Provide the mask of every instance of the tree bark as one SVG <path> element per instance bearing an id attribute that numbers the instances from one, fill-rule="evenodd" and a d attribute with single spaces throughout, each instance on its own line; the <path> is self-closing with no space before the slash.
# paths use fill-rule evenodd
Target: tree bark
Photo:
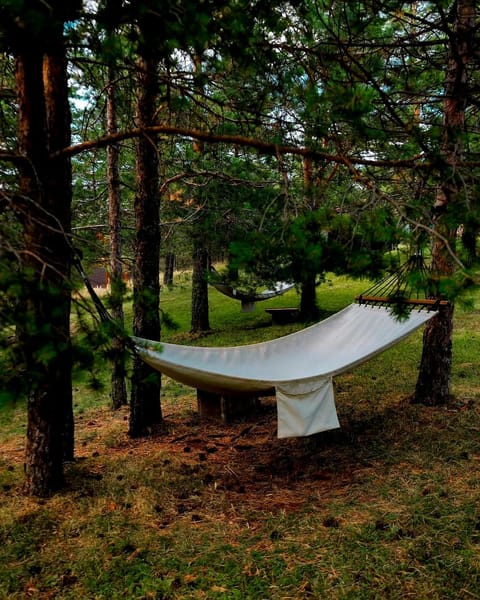
<path id="1" fill-rule="evenodd" d="M 207 277 L 209 265 L 209 261 L 208 252 L 205 246 L 202 236 L 198 235 L 194 236 L 193 261 L 192 288 L 192 304 L 191 327 L 190 331 L 193 333 L 205 332 L 210 330 L 209 317 L 208 290 L 208 284 Z"/>
<path id="2" fill-rule="evenodd" d="M 137 191 L 134 204 L 135 216 L 135 266 L 133 274 L 133 294 L 134 298 L 133 319 L 133 327 L 134 335 L 154 340 L 160 340 L 160 274 L 159 270 L 160 254 L 160 217 L 159 164 L 155 139 L 149 136 L 141 136 L 136 145 L 136 169 Z M 129 434 L 133 437 L 147 434 L 153 425 L 162 422 L 162 414 L 160 401 L 161 383 L 161 375 L 136 356 L 133 365 Z M 150 124 L 154 121 L 155 115 L 158 82 L 156 72 L 157 64 L 155 60 L 143 58 L 139 60 L 137 119 L 140 126 Z"/>
<path id="3" fill-rule="evenodd" d="M 62 399 L 63 422 L 62 443 L 64 460 L 70 461 L 74 460 L 74 428 L 72 374 L 72 358 L 70 328 L 71 298 L 71 250 L 70 244 L 72 213 L 72 170 L 71 161 L 58 157 L 49 160 L 49 172 L 48 187 L 50 199 L 49 206 L 58 223 L 56 231 L 52 254 L 55 258 L 54 263 L 57 274 L 54 278 L 60 294 L 59 301 L 51 307 L 52 315 L 48 318 L 54 320 L 54 316 L 58 311 L 58 345 L 60 368 L 58 374 L 60 386 L 55 386 Z M 47 114 L 48 148 L 52 153 L 71 144 L 71 116 L 69 100 L 68 70 L 66 52 L 63 36 L 63 23 L 57 31 L 58 37 L 51 41 L 51 50 L 45 55 L 43 69 L 43 78 L 45 86 Z"/>
<path id="4" fill-rule="evenodd" d="M 109 199 L 110 262 L 111 282 L 110 290 L 111 296 L 111 308 L 112 316 L 123 329 L 124 323 L 123 301 L 124 291 L 121 249 L 121 206 L 119 169 L 118 165 L 119 159 L 119 148 L 116 144 L 107 147 L 107 179 Z M 118 409 L 127 403 L 127 394 L 125 376 L 125 349 L 123 341 L 119 336 L 114 336 L 112 343 L 113 354 L 112 359 L 112 370 L 110 395 L 113 409 Z M 114 67 L 109 67 L 108 71 L 107 100 L 107 133 L 112 134 L 117 133 L 116 87 L 115 83 L 116 75 Z"/>
<path id="5" fill-rule="evenodd" d="M 19 110 L 18 115 L 19 150 L 27 158 L 20 170 L 20 187 L 24 204 L 18 207 L 23 219 L 24 237 L 24 264 L 27 281 L 24 306 L 25 324 L 20 331 L 25 356 L 26 372 L 30 386 L 27 431 L 24 490 L 28 495 L 47 496 L 64 485 L 63 460 L 73 458 L 73 419 L 71 374 L 72 364 L 70 330 L 70 306 L 71 302 L 70 271 L 71 252 L 68 238 L 71 227 L 71 165 L 68 159 L 49 156 L 70 144 L 70 118 L 65 50 L 63 40 L 63 24 L 59 22 L 56 27 L 51 24 L 43 46 L 33 45 L 27 35 L 19 35 L 20 43 L 16 58 L 16 80 Z"/>
<path id="6" fill-rule="evenodd" d="M 191 333 L 200 333 L 210 330 L 209 315 L 208 283 L 207 281 L 209 269 L 209 260 L 205 234 L 207 206 L 204 206 L 193 226 L 193 258 L 192 291 Z M 193 143 L 193 151 L 198 161 L 201 161 L 204 151 L 204 144 L 196 139 Z M 195 68 L 195 75 L 200 76 L 202 72 L 202 58 L 200 54 L 194 56 Z M 197 77 L 195 86 L 198 93 L 203 94 L 201 77 Z"/>
<path id="7" fill-rule="evenodd" d="M 172 252 L 167 252 L 165 256 L 165 266 L 163 284 L 169 287 L 173 285 L 173 280 L 175 264 L 175 254 Z"/>
<path id="8" fill-rule="evenodd" d="M 440 174 L 441 182 L 438 186 L 434 211 L 434 232 L 440 233 L 442 237 L 434 237 L 432 252 L 432 270 L 439 278 L 452 276 L 454 270 L 454 264 L 448 245 L 454 249 L 457 230 L 447 221 L 447 210 L 452 211 L 464 183 L 458 173 L 458 165 L 463 156 L 463 140 L 465 132 L 465 113 L 468 95 L 467 67 L 474 57 L 475 15 L 475 0 L 457 0 L 454 28 L 449 37 L 449 52 L 445 85 L 442 150 L 444 166 Z M 447 403 L 450 398 L 450 382 L 452 359 L 453 316 L 455 311 L 452 306 L 440 311 L 425 327 L 423 348 L 420 368 L 413 401 L 429 405 L 439 405 Z"/>
<path id="9" fill-rule="evenodd" d="M 319 315 L 319 311 L 316 294 L 316 278 L 315 274 L 309 274 L 307 280 L 303 281 L 301 285 L 300 308 L 300 319 L 306 321 L 314 321 L 318 319 Z"/>
<path id="10" fill-rule="evenodd" d="M 317 302 L 316 289 L 316 273 L 309 273 L 306 269 L 302 268 L 302 272 L 306 274 L 301 283 L 300 290 L 300 319 L 304 321 L 314 321 L 318 319 L 319 315 L 319 310 Z M 313 173 L 314 169 L 313 162 L 310 157 L 304 157 L 302 162 L 303 166 L 303 176 L 305 195 L 308 205 L 307 210 L 315 211 L 318 207 L 318 203 L 315 197 L 313 187 Z"/>
<path id="11" fill-rule="evenodd" d="M 437 315 L 432 318 L 425 328 L 423 336 L 423 350 L 420 367 L 420 372 L 422 376 L 418 378 L 415 391 L 414 402 L 421 403 L 428 406 L 435 406 L 445 404 L 450 397 L 450 379 L 452 355 L 453 311 L 453 306 L 442 307 Z"/>

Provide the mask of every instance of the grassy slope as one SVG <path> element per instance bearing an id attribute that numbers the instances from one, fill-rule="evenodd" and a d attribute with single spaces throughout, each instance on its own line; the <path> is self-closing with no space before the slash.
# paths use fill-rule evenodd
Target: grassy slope
<path id="1" fill-rule="evenodd" d="M 456 398 L 449 407 L 433 409 L 408 404 L 408 396 L 413 390 L 421 349 L 421 332 L 336 380 L 337 405 L 342 429 L 309 438 L 276 440 L 274 407 L 268 404 L 252 421 L 227 425 L 198 422 L 193 390 L 166 379 L 163 385 L 164 426 L 145 440 L 130 440 L 126 435 L 127 410 L 112 414 L 108 408 L 108 390 L 94 393 L 79 381 L 76 394 L 77 462 L 67 466 L 68 490 L 44 502 L 21 496 L 24 419 L 24 407 L 4 407 L 0 413 L 0 598 L 110 599 L 172 598 L 273 599 L 467 598 L 480 597 L 480 527 L 478 465 L 480 460 L 479 301 L 474 312 L 456 311 L 452 391 Z M 212 291 L 210 297 L 212 334 L 196 340 L 188 339 L 190 288 L 187 280 L 162 294 L 163 307 L 181 324 L 180 332 L 165 332 L 165 338 L 187 343 L 236 345 L 271 338 L 293 331 L 298 325 L 272 327 L 264 307 L 298 305 L 295 291 L 258 305 L 255 313 L 241 314 L 238 304 Z M 339 309 L 366 285 L 334 278 L 334 285 L 319 287 L 320 306 L 328 313 Z"/>

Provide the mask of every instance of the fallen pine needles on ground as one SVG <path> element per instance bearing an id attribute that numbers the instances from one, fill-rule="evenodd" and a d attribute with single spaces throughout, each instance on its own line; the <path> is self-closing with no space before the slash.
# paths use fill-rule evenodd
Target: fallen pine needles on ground
<path id="1" fill-rule="evenodd" d="M 3 407 L 0 443 L 0 599 L 8 599 L 240 599 L 456 599 L 480 597 L 480 498 L 478 473 L 480 462 L 480 416 L 478 310 L 474 313 L 457 313 L 452 388 L 454 396 L 449 406 L 427 407 L 410 403 L 421 349 L 420 332 L 368 363 L 336 379 L 336 397 L 341 429 L 309 437 L 279 440 L 276 436 L 276 411 L 273 399 L 263 399 L 258 411 L 242 421 L 227 424 L 199 419 L 194 391 L 168 379 L 164 380 L 162 405 L 165 421 L 142 440 L 127 437 L 128 409 L 112 412 L 108 407 L 108 392 L 96 392 L 96 407 L 81 384 L 76 395 L 76 461 L 66 466 L 67 488 L 49 499 L 39 501 L 22 495 L 25 411 L 21 404 Z"/>

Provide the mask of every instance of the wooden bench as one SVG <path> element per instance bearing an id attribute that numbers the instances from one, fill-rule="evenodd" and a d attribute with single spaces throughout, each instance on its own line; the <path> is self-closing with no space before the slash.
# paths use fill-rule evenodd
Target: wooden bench
<path id="1" fill-rule="evenodd" d="M 285 324 L 295 322 L 298 317 L 300 312 L 299 308 L 287 307 L 289 308 L 270 308 L 266 309 L 264 311 L 272 316 L 272 322 L 275 324 Z"/>

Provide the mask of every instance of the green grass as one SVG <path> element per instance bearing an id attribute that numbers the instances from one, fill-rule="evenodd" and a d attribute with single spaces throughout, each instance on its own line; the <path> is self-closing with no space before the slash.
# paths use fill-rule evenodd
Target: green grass
<path id="1" fill-rule="evenodd" d="M 75 383 L 76 462 L 66 466 L 68 488 L 46 501 L 22 496 L 25 409 L 22 403 L 4 406 L 0 413 L 0 599 L 116 600 L 145 599 L 329 599 L 337 600 L 464 599 L 480 597 L 480 498 L 478 467 L 480 459 L 479 296 L 474 310 L 456 309 L 452 379 L 453 402 L 449 407 L 431 408 L 409 404 L 421 354 L 422 337 L 419 331 L 376 358 L 335 379 L 336 397 L 341 429 L 306 438 L 277 440 L 274 408 L 267 402 L 263 411 L 248 420 L 227 425 L 197 419 L 194 390 L 165 379 L 162 400 L 165 424 L 146 439 L 132 440 L 127 436 L 128 410 L 109 411 L 108 386 L 102 391 L 89 390 L 87 377 Z M 242 313 L 237 303 L 213 291 L 210 295 L 212 333 L 196 340 L 188 336 L 190 290 L 187 277 L 175 288 L 162 291 L 162 306 L 180 325 L 180 331 L 164 331 L 164 338 L 184 343 L 234 345 L 270 339 L 297 329 L 302 325 L 272 326 L 264 307 L 299 305 L 295 291 L 258 305 L 254 313 Z M 321 285 L 318 292 L 320 306 L 326 315 L 347 305 L 366 285 L 332 277 L 332 286 Z"/>

